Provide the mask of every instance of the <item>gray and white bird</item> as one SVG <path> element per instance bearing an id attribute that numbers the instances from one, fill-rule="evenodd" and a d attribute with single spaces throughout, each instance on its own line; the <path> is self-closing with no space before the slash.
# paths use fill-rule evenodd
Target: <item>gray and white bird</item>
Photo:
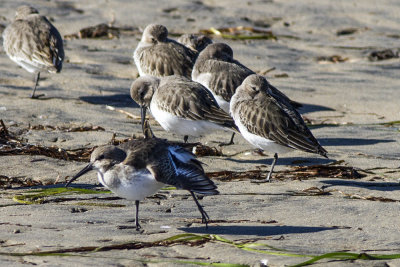
<path id="1" fill-rule="evenodd" d="M 204 50 L 208 45 L 212 43 L 212 39 L 211 39 L 205 35 L 191 34 L 182 34 L 176 41 L 184 45 L 195 53 L 195 55 L 196 59 L 200 52 Z"/>
<path id="2" fill-rule="evenodd" d="M 99 147 L 94 150 L 91 155 L 90 163 L 73 177 L 67 184 L 66 187 L 79 177 L 92 170 L 96 170 L 98 175 L 99 182 L 118 196 L 130 200 L 135 201 L 136 209 L 136 228 L 138 231 L 141 227 L 139 223 L 139 203 L 148 196 L 152 195 L 166 185 L 171 185 L 181 189 L 188 190 L 192 196 L 202 217 L 202 223 L 208 224 L 209 217 L 197 200 L 195 193 L 203 195 L 214 195 L 219 194 L 217 187 L 205 174 L 200 161 L 191 153 L 179 146 L 170 144 L 167 140 L 155 138 L 136 139 L 117 146 L 108 145 Z"/>
<path id="3" fill-rule="evenodd" d="M 230 101 L 236 90 L 236 88 L 240 86 L 246 77 L 255 73 L 251 70 L 233 58 L 233 51 L 231 47 L 224 43 L 214 43 L 208 45 L 199 55 L 194 65 L 192 73 L 192 79 L 200 83 L 208 89 L 214 96 L 219 105 L 225 112 L 230 113 Z M 290 100 L 281 92 L 275 88 L 271 88 L 274 94 L 291 102 L 292 105 L 296 108 L 301 107 L 301 104 Z M 230 143 L 233 143 L 234 134 L 233 133 Z"/>
<path id="4" fill-rule="evenodd" d="M 233 58 L 233 51 L 231 47 L 224 43 L 214 43 L 208 45 L 199 55 L 193 68 L 192 75 L 192 80 L 200 83 L 212 92 L 220 107 L 228 113 L 229 113 L 230 107 L 229 103 L 236 90 L 236 88 L 240 86 L 246 77 L 256 73 Z M 291 101 L 281 92 L 275 88 L 271 88 L 274 94 L 280 97 L 290 101 L 292 105 L 296 108 L 301 107 L 301 104 L 294 101 Z"/>
<path id="5" fill-rule="evenodd" d="M 200 84 L 182 76 L 170 76 L 159 78 L 152 76 L 144 76 L 137 79 L 132 83 L 130 92 L 133 100 L 141 106 L 142 124 L 143 126 L 147 108 L 149 108 L 153 116 L 162 127 L 165 130 L 184 136 L 184 141 L 187 141 L 188 136 L 199 136 L 204 135 L 216 130 L 221 130 L 238 131 L 233 119 L 224 111 L 219 107 L 213 96 L 205 87 Z"/>
<path id="6" fill-rule="evenodd" d="M 278 153 L 284 153 L 296 149 L 311 153 L 315 153 L 326 157 L 327 152 L 319 143 L 308 128 L 300 115 L 290 102 L 288 98 L 274 93 L 277 89 L 270 85 L 264 77 L 254 74 L 247 77 L 237 89 L 230 102 L 230 112 L 243 137 L 250 143 L 258 148 L 269 151 L 274 153 L 274 160 L 272 164 L 271 169 L 265 181 L 269 181 L 278 157 Z"/>
<path id="7" fill-rule="evenodd" d="M 160 77 L 174 75 L 181 75 L 190 78 L 195 58 L 195 54 L 187 47 L 173 40 L 168 38 L 168 31 L 165 26 L 156 24 L 150 24 L 145 29 L 142 35 L 142 38 L 134 52 L 133 58 L 140 76 L 149 75 Z"/>
<path id="8" fill-rule="evenodd" d="M 35 96 L 36 89 L 40 76 L 40 72 L 45 71 L 52 73 L 57 73 L 61 71 L 64 58 L 63 40 L 57 29 L 49 22 L 45 16 L 41 16 L 37 10 L 30 6 L 24 5 L 17 8 L 14 22 L 7 26 L 3 33 L 3 43 L 4 49 L 9 58 L 25 69 L 29 72 L 35 74 L 35 84 L 30 98 L 36 98 L 40 96 Z"/>
<path id="9" fill-rule="evenodd" d="M 243 81 L 246 77 L 255 73 L 233 58 L 233 52 L 230 46 L 224 43 L 214 43 L 209 45 L 199 54 L 192 71 L 192 80 L 198 82 L 211 91 L 221 108 L 229 114 L 229 103 L 236 89 Z"/>

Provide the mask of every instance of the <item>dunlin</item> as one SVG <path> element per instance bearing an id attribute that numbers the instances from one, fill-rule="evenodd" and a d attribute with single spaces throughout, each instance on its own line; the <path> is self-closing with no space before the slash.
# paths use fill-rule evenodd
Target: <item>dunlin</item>
<path id="1" fill-rule="evenodd" d="M 208 133 L 214 130 L 223 130 L 238 131 L 233 119 L 224 111 L 220 108 L 213 96 L 205 87 L 200 84 L 182 76 L 170 76 L 159 78 L 152 76 L 143 76 L 133 82 L 131 88 L 131 96 L 133 100 L 141 106 L 142 116 L 142 124 L 145 117 L 147 108 L 149 108 L 153 116 L 158 122 L 164 130 L 172 132 L 184 136 L 184 141 L 187 141 L 188 136 L 193 136 L 197 137 Z"/>
<path id="2" fill-rule="evenodd" d="M 272 87 L 264 77 L 255 74 L 247 77 L 237 89 L 230 102 L 230 111 L 243 137 L 251 144 L 261 149 L 265 149 L 274 153 L 274 160 L 269 173 L 265 181 L 269 181 L 278 157 L 278 153 L 284 153 L 294 149 L 298 149 L 306 152 L 315 153 L 326 157 L 327 152 L 319 143 L 308 128 L 300 115 L 287 98 L 282 98 L 275 94 L 270 93 L 274 91 Z"/>
<path id="3" fill-rule="evenodd" d="M 251 70 L 233 58 L 233 51 L 231 47 L 224 43 L 214 43 L 207 46 L 199 55 L 194 65 L 192 73 L 192 79 L 200 83 L 211 91 L 221 108 L 228 113 L 230 112 L 230 101 L 238 86 L 240 86 L 246 77 L 255 73 Z M 281 98 L 286 98 L 296 108 L 301 107 L 301 104 L 290 100 L 282 93 L 274 87 L 270 87 L 273 93 Z M 234 132 L 229 143 L 233 143 Z"/>
<path id="4" fill-rule="evenodd" d="M 35 8 L 25 5 L 17 8 L 14 22 L 5 28 L 3 35 L 3 45 L 8 57 L 29 72 L 35 74 L 35 84 L 31 96 L 32 98 L 36 98 L 35 93 L 38 83 L 41 71 L 47 71 L 51 73 L 57 73 L 61 71 L 64 58 L 63 41 L 61 36 L 57 29 L 48 21 L 46 17 L 39 15 L 39 13 Z"/>
<path id="5" fill-rule="evenodd" d="M 228 113 L 230 109 L 229 104 L 232 97 L 235 92 L 237 87 L 241 85 L 245 78 L 250 75 L 255 73 L 251 70 L 233 58 L 233 51 L 231 47 L 224 43 L 215 43 L 208 45 L 199 55 L 192 70 L 192 80 L 200 83 L 211 91 L 221 108 Z M 290 100 L 281 92 L 272 86 L 270 89 L 279 97 L 287 99 L 296 108 L 300 107 L 302 104 Z"/>
<path id="6" fill-rule="evenodd" d="M 149 75 L 160 77 L 172 75 L 181 75 L 190 78 L 195 58 L 195 54 L 190 49 L 179 43 L 173 40 L 168 38 L 168 31 L 165 26 L 156 24 L 150 24 L 145 28 L 140 42 L 134 52 L 133 57 L 140 76 Z"/>
<path id="7" fill-rule="evenodd" d="M 96 148 L 91 155 L 90 163 L 72 178 L 67 184 L 68 185 L 79 177 L 91 170 L 96 170 L 98 174 L 98 181 L 117 195 L 123 198 L 134 201 L 136 206 L 136 228 L 138 231 L 141 227 L 139 223 L 139 202 L 148 196 L 153 194 L 166 185 L 171 185 L 181 189 L 188 190 L 192 196 L 201 214 L 203 223 L 208 224 L 209 217 L 197 200 L 195 193 L 203 195 L 214 195 L 218 194 L 217 187 L 205 174 L 200 162 L 196 159 L 194 155 L 179 146 L 169 144 L 166 140 L 155 138 L 136 139 L 118 146 L 107 145 Z"/>
<path id="8" fill-rule="evenodd" d="M 184 45 L 195 53 L 196 58 L 201 51 L 205 49 L 208 45 L 212 43 L 212 40 L 208 37 L 204 35 L 190 34 L 184 34 L 178 38 L 177 41 L 178 42 Z"/>

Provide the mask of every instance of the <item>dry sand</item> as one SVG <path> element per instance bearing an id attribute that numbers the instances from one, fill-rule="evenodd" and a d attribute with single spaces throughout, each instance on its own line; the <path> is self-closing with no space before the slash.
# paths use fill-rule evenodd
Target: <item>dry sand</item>
<path id="1" fill-rule="evenodd" d="M 269 267 L 298 264 L 311 258 L 268 254 L 240 249 L 229 244 L 213 241 L 202 244 L 163 246 L 95 252 L 70 253 L 71 256 L 18 256 L 11 253 L 39 252 L 90 246 L 105 246 L 138 241 L 150 242 L 185 233 L 214 234 L 236 242 L 247 241 L 265 244 L 295 254 L 317 255 L 337 251 L 386 254 L 400 253 L 399 186 L 398 180 L 400 171 L 399 124 L 381 125 L 400 119 L 399 58 L 373 62 L 367 58 L 375 50 L 399 49 L 400 1 L 267 1 L 185 1 L 181 0 L 159 1 L 53 1 L 37 0 L 33 4 L 43 14 L 49 16 L 62 35 L 77 33 L 81 28 L 114 21 L 116 27 L 128 26 L 140 29 L 153 22 L 165 24 L 172 33 L 194 33 L 211 27 L 264 26 L 278 36 L 278 40 L 229 40 L 215 37 L 213 41 L 222 41 L 232 46 L 236 58 L 255 71 L 274 70 L 265 74 L 269 81 L 293 99 L 306 104 L 301 111 L 305 117 L 318 124 L 311 130 L 329 152 L 329 160 L 297 151 L 281 156 L 276 171 L 290 171 L 292 166 L 305 166 L 343 161 L 340 165 L 362 169 L 366 177 L 358 179 L 345 179 L 322 174 L 309 180 L 277 179 L 268 184 L 254 184 L 248 179 L 229 181 L 216 180 L 222 195 L 203 198 L 202 203 L 213 221 L 207 229 L 198 222 L 199 214 L 188 193 L 180 190 L 163 190 L 160 195 L 142 201 L 140 215 L 144 232 L 139 234 L 133 229 L 134 203 L 103 194 L 54 196 L 45 204 L 23 205 L 12 200 L 12 196 L 26 192 L 28 188 L 1 189 L 0 210 L 0 266 L 23 266 L 27 265 L 60 266 L 108 265 L 117 266 L 156 265 L 169 266 L 178 262 L 229 263 L 257 265 L 264 259 L 269 259 Z M 139 120 L 130 118 L 120 112 L 108 109 L 107 105 L 139 116 L 139 110 L 129 97 L 129 85 L 138 75 L 131 56 L 140 38 L 140 33 L 128 32 L 115 39 L 70 39 L 65 41 L 66 60 L 62 72 L 57 75 L 44 74 L 37 92 L 47 94 L 41 101 L 28 99 L 33 82 L 30 74 L 15 65 L 0 47 L 0 117 L 14 134 L 26 139 L 31 143 L 70 149 L 95 146 L 109 142 L 113 133 L 122 138 L 140 134 Z M 84 166 L 82 162 L 59 160 L 43 156 L 16 155 L 0 157 L 0 175 L 44 181 L 64 180 Z M 237 137 L 235 145 L 223 148 L 224 157 L 201 157 L 208 172 L 225 170 L 242 171 L 257 169 L 268 170 L 272 155 L 266 151 L 266 156 L 254 154 L 250 145 L 242 137 Z M 315 264 L 322 266 L 400 266 L 400 260 L 365 261 L 335 261 L 331 259 Z M 0 31 L 12 21 L 16 7 L 27 1 L 3 0 L 0 4 Z M 64 130 L 26 130 L 31 125 L 72 126 L 102 126 L 106 131 L 68 132 Z M 229 139 L 229 133 L 220 132 L 193 141 L 217 147 L 217 143 Z M 92 187 L 98 183 L 94 173 L 81 178 L 76 185 Z M 173 140 L 181 140 L 180 136 L 171 135 L 154 125 L 155 135 Z M 337 63 L 318 59 L 338 55 L 347 60 Z M 87 202 L 122 205 L 118 207 L 90 206 Z M 275 251 L 267 247 L 254 247 L 268 251 Z"/>

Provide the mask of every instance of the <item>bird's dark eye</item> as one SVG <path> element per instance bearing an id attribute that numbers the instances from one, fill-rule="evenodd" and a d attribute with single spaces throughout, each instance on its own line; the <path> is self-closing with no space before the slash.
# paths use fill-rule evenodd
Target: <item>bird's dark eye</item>
<path id="1" fill-rule="evenodd" d="M 251 86 L 251 88 L 253 91 L 257 91 L 257 87 L 255 86 Z"/>

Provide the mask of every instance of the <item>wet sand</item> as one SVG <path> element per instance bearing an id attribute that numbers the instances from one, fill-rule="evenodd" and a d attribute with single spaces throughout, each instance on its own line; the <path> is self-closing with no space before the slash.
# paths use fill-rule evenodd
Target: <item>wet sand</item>
<path id="1" fill-rule="evenodd" d="M 277 164 L 277 178 L 267 184 L 251 184 L 250 173 L 239 180 L 216 179 L 221 195 L 205 197 L 201 201 L 212 220 L 207 230 L 199 221 L 200 216 L 188 192 L 180 190 L 163 190 L 157 195 L 142 202 L 140 212 L 144 233 L 138 233 L 134 228 L 134 203 L 116 198 L 111 194 L 68 194 L 50 196 L 44 204 L 25 205 L 14 201 L 13 196 L 27 193 L 31 188 L 18 187 L 0 190 L 0 265 L 19 266 L 35 264 L 54 266 L 114 265 L 125 266 L 147 265 L 168 266 L 178 262 L 189 265 L 195 262 L 258 265 L 267 258 L 270 266 L 294 265 L 306 261 L 311 257 L 295 257 L 286 254 L 315 255 L 339 251 L 374 254 L 399 254 L 399 176 L 400 170 L 399 123 L 391 123 L 400 119 L 398 70 L 400 66 L 399 58 L 371 62 L 368 56 L 374 51 L 399 48 L 400 4 L 395 1 L 333 1 L 193 1 L 119 1 L 35 1 L 34 6 L 44 15 L 49 16 L 63 36 L 76 33 L 82 28 L 113 21 L 114 27 L 132 27 L 114 39 L 65 39 L 66 58 L 62 72 L 56 75 L 43 73 L 37 92 L 46 94 L 42 100 L 31 100 L 29 96 L 33 83 L 31 75 L 8 59 L 0 45 L 0 116 L 10 132 L 29 143 L 66 149 L 88 148 L 108 143 L 115 132 L 118 140 L 140 134 L 140 119 L 128 117 L 123 111 L 140 116 L 139 108 L 129 97 L 130 84 L 139 75 L 131 57 L 140 37 L 140 30 L 150 23 L 163 23 L 173 34 L 196 33 L 202 29 L 243 26 L 267 28 L 277 36 L 277 40 L 233 40 L 213 37 L 214 41 L 226 42 L 232 47 L 236 58 L 251 69 L 260 73 L 275 68 L 266 74 L 267 79 L 291 98 L 305 104 L 300 113 L 312 124 L 311 131 L 328 151 L 329 159 L 297 151 L 282 155 Z M 27 178 L 48 183 L 66 180 L 82 168 L 86 163 L 59 159 L 38 155 L 11 155 L 0 157 L 0 175 L 20 179 Z M 273 155 L 267 151 L 262 155 L 254 153 L 252 147 L 239 135 L 232 146 L 222 148 L 223 156 L 200 156 L 207 172 L 228 171 L 269 170 Z M 269 247 L 253 247 L 268 252 L 248 251 L 217 240 L 189 244 L 159 245 L 153 244 L 142 247 L 93 252 L 76 252 L 84 246 L 102 247 L 135 242 L 151 242 L 168 238 L 179 234 L 212 234 L 237 242 L 254 242 L 285 250 L 282 254 Z M 293 179 L 293 166 L 310 166 L 319 164 L 352 167 L 365 177 L 348 179 L 341 173 L 329 176 L 322 172 L 309 179 Z M 396 266 L 400 264 L 398 259 L 375 261 L 337 261 L 326 259 L 319 262 L 320 266 L 379 266 Z M 6 0 L 0 6 L 0 31 L 12 21 L 16 7 L 24 2 Z M 188 140 L 219 148 L 217 143 L 229 141 L 230 133 L 218 132 L 201 138 Z M 74 186 L 101 190 L 97 185 L 96 175 L 92 173 L 82 177 Z M 23 253 L 61 250 L 76 249 L 65 256 L 36 256 Z M 155 136 L 181 141 L 182 137 L 166 133 L 152 121 Z M 104 131 L 68 132 L 67 128 L 99 125 Z M 38 125 L 52 125 L 43 130 L 28 129 Z M 333 56 L 343 62 L 332 63 L 329 58 Z"/>

